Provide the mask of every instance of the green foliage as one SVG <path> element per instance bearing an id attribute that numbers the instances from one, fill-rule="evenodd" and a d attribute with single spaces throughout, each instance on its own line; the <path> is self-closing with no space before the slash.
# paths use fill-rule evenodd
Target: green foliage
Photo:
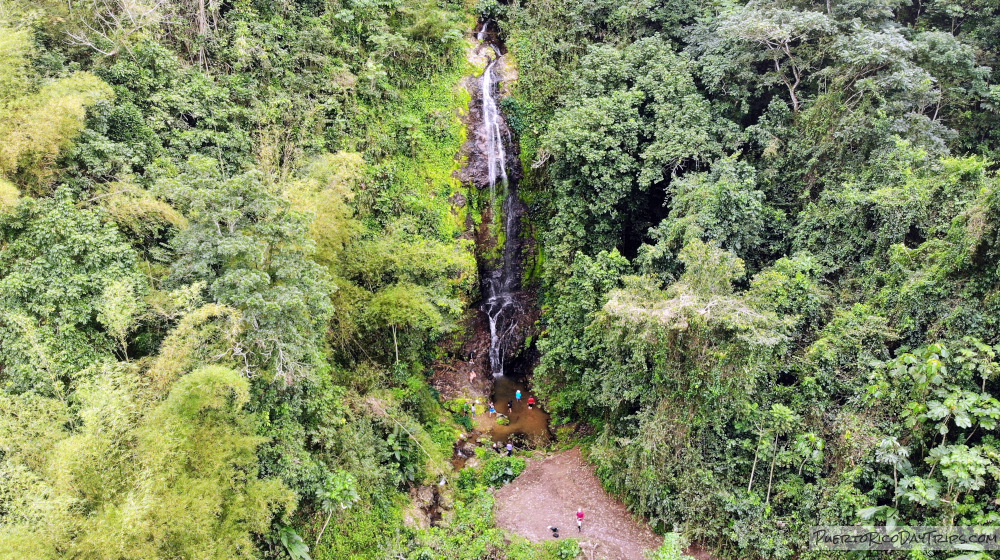
<path id="1" fill-rule="evenodd" d="M 559 290 L 550 297 L 551 307 L 547 310 L 550 335 L 538 340 L 538 347 L 542 354 L 542 358 L 534 373 L 534 383 L 540 392 L 550 395 L 547 401 L 547 408 L 556 418 L 588 403 L 588 393 L 581 383 L 584 366 L 591 355 L 592 347 L 579 335 L 606 302 L 608 292 L 622 285 L 622 275 L 628 271 L 629 262 L 616 251 L 600 253 L 593 259 L 582 254 L 574 261 L 571 278 L 557 286 Z"/>
<path id="2" fill-rule="evenodd" d="M 653 186 L 661 186 L 671 174 L 693 161 L 705 159 L 714 149 L 707 103 L 695 88 L 687 59 L 672 52 L 667 42 L 658 36 L 636 42 L 621 50 L 606 46 L 592 48 L 581 62 L 569 97 L 556 114 L 543 140 L 543 149 L 554 157 L 552 172 L 561 198 L 574 204 L 585 203 L 585 217 L 575 217 L 580 227 L 589 231 L 588 241 L 594 249 L 610 249 L 623 233 L 622 220 L 634 220 L 639 228 L 645 218 L 641 213 L 643 205 L 651 202 Z M 557 260 L 566 261 L 579 246 L 570 246 L 553 255 Z M 552 238 L 550 251 L 559 245 Z"/>
<path id="3" fill-rule="evenodd" d="M 481 480 L 487 485 L 493 487 L 500 487 L 510 482 L 520 475 L 526 467 L 526 460 L 521 457 L 515 457 L 500 456 L 493 457 L 484 462 L 481 475 Z"/>
<path id="4" fill-rule="evenodd" d="M 684 544 L 683 537 L 677 533 L 670 532 L 665 535 L 663 545 L 659 548 L 646 555 L 649 560 L 690 560 L 692 557 L 683 554 Z"/>
<path id="5" fill-rule="evenodd" d="M 545 543 L 546 552 L 555 560 L 573 560 L 579 557 L 582 551 L 576 540 L 570 539 L 565 539 L 554 543 Z"/>
<path id="6" fill-rule="evenodd" d="M 308 557 L 308 538 L 318 538 L 312 557 L 381 556 L 406 548 L 409 535 L 399 536 L 401 489 L 443 475 L 457 430 L 440 408 L 421 373 L 437 337 L 452 330 L 478 283 L 471 242 L 457 238 L 466 228 L 448 200 L 462 188 L 452 176 L 466 131 L 459 117 L 470 99 L 456 84 L 466 72 L 462 36 L 468 21 L 464 5 L 446 2 L 184 4 L 16 2 L 0 7 L 0 280 L 5 286 L 0 307 L 0 377 L 6 398 L 23 399 L 37 421 L 31 430 L 6 430 L 3 444 L 23 449 L 30 473 L 4 447 L 2 468 L 32 493 L 40 516 L 18 528 L 18 550 L 69 557 Z M 177 469 L 211 467 L 205 454 L 230 452 L 227 438 L 194 450 L 160 445 L 173 459 L 146 466 L 139 443 L 156 417 L 162 437 L 180 446 L 185 436 L 208 438 L 200 429 L 231 427 L 245 438 L 229 459 L 228 495 L 215 501 L 213 482 L 197 481 Z M 236 422 L 202 407 L 184 428 L 164 408 L 194 372 L 219 367 L 242 373 L 231 399 L 243 419 Z M 122 382 L 119 367 L 130 371 L 128 389 L 96 411 L 90 387 Z M 0 524 L 23 523 L 4 502 Z M 52 447 L 72 439 L 72 450 L 49 459 Z M 89 495 L 81 502 L 69 489 L 74 485 Z M 32 526 L 52 526 L 43 539 Z M 153 516 L 158 500 L 170 502 Z"/>
<path id="7" fill-rule="evenodd" d="M 32 390 L 44 395 L 66 397 L 71 378 L 85 368 L 109 358 L 116 346 L 123 353 L 125 338 L 141 309 L 141 296 L 147 287 L 138 270 L 137 256 L 112 224 L 102 223 L 96 211 L 78 208 L 70 191 L 61 188 L 53 199 L 23 201 L 12 213 L 0 216 L 0 233 L 5 241 L 0 247 L 0 360 L 5 365 L 2 377 L 6 389 L 18 392 Z"/>
<path id="8" fill-rule="evenodd" d="M 710 88 L 734 87 L 737 91 L 735 98 L 748 97 L 755 88 L 782 87 L 795 112 L 800 111 L 799 87 L 824 54 L 819 44 L 821 39 L 831 36 L 836 29 L 834 20 L 826 14 L 811 10 L 782 9 L 765 3 L 760 5 L 733 6 L 729 11 L 710 21 L 712 40 L 705 40 L 706 52 L 700 54 L 699 60 L 704 66 L 702 71 Z M 751 69 L 760 67 L 768 68 L 766 72 L 758 74 Z"/>
<path id="9" fill-rule="evenodd" d="M 525 174 L 518 187 L 528 207 L 523 282 L 537 296 L 543 316 L 529 338 L 541 354 L 532 382 L 556 422 L 593 430 L 591 455 L 605 484 L 668 536 L 655 557 L 680 558 L 682 543 L 672 529 L 735 558 L 806 558 L 804 528 L 821 523 L 997 524 L 997 333 L 1000 328 L 1000 198 L 992 163 L 1000 152 L 1000 91 L 990 69 L 1000 52 L 998 20 L 982 2 L 723 2 L 613 0 L 294 2 L 13 2 L 0 6 L 0 542 L 21 557 L 567 558 L 580 554 L 573 540 L 536 547 L 494 529 L 490 490 L 520 473 L 524 460 L 492 457 L 479 469 L 460 472 L 452 510 L 437 528 L 405 526 L 407 487 L 441 481 L 458 427 L 428 387 L 424 374 L 442 336 L 459 333 L 466 308 L 479 297 L 474 231 L 484 197 L 464 195 L 457 179 L 469 93 L 455 84 L 474 70 L 462 54 L 475 15 L 496 21 L 509 48 L 502 106 L 520 145 Z M 471 430 L 469 415 L 453 409 L 454 420 Z"/>
<path id="10" fill-rule="evenodd" d="M 291 527 L 282 527 L 279 531 L 279 538 L 282 545 L 285 549 L 292 560 L 311 560 L 309 553 L 309 547 L 305 543 L 300 535 L 298 535 Z"/>
<path id="11" fill-rule="evenodd" d="M 287 202 L 265 183 L 262 175 L 252 172 L 226 179 L 219 173 L 217 162 L 206 158 L 194 157 L 179 167 L 165 169 L 156 189 L 185 214 L 191 225 L 173 237 L 172 247 L 176 255 L 168 281 L 174 286 L 204 281 L 209 297 L 216 302 L 239 309 L 246 324 L 242 352 L 249 372 L 265 371 L 288 382 L 301 377 L 319 358 L 321 335 L 332 311 L 328 296 L 328 278 L 321 268 L 310 260 L 314 247 L 307 237 L 307 223 L 303 216 L 290 210 Z"/>
<path id="12" fill-rule="evenodd" d="M 822 270 L 814 257 L 807 253 L 800 253 L 789 257 L 785 257 L 776 261 L 773 266 L 753 277 L 748 294 L 760 307 L 787 317 L 794 317 L 796 321 L 791 332 L 797 333 L 812 333 L 825 319 L 824 308 L 829 302 L 830 294 L 819 282 L 819 277 Z"/>
<path id="13" fill-rule="evenodd" d="M 161 142 L 138 108 L 130 102 L 118 103 L 101 101 L 88 108 L 86 125 L 71 148 L 66 151 L 63 161 L 66 166 L 67 179 L 75 183 L 102 182 L 113 181 L 117 178 L 143 173 L 162 152 Z"/>
<path id="14" fill-rule="evenodd" d="M 784 558 L 810 554 L 800 546 L 804 525 L 856 523 L 858 510 L 873 511 L 879 522 L 967 524 L 1000 516 L 990 501 L 995 440 L 991 428 L 993 374 L 922 389 L 919 397 L 903 397 L 881 366 L 912 355 L 921 364 L 930 345 L 963 348 L 976 371 L 990 372 L 997 322 L 996 180 L 981 155 L 995 154 L 993 80 L 985 66 L 997 49 L 993 18 L 969 19 L 967 6 L 937 4 L 916 14 L 889 0 L 875 3 L 796 4 L 757 2 L 695 7 L 672 1 L 638 10 L 629 2 L 532 3 L 498 12 L 519 66 L 519 83 L 503 107 L 511 113 L 532 168 L 521 187 L 531 196 L 543 252 L 541 358 L 533 381 L 558 422 L 584 421 L 596 431 L 592 457 L 605 484 L 660 529 L 676 527 L 732 558 Z M 656 159 L 671 151 L 643 152 L 670 129 L 682 166 Z M 634 76 L 655 74 L 660 64 L 676 69 L 651 89 Z M 673 120 L 656 120 L 656 102 L 674 100 Z"/>
<path id="15" fill-rule="evenodd" d="M 14 185 L 4 179 L 0 179 L 0 213 L 6 214 L 14 209 L 19 201 L 20 197 L 20 190 Z"/>
<path id="16" fill-rule="evenodd" d="M 686 241 L 694 237 L 713 242 L 741 257 L 745 263 L 749 257 L 755 270 L 780 244 L 775 241 L 782 233 L 783 213 L 764 204 L 764 192 L 756 189 L 755 168 L 732 157 L 716 161 L 710 172 L 686 174 L 671 184 L 672 196 L 671 214 L 658 226 L 650 230 L 649 235 L 657 241 L 656 246 L 643 246 L 639 260 L 648 267 L 670 270 L 673 258 Z"/>
<path id="17" fill-rule="evenodd" d="M 7 27 L 0 22 L 0 33 L 4 38 L 0 48 L 5 52 L 0 59 L 0 157 L 0 174 L 39 191 L 51 183 L 57 157 L 83 129 L 86 108 L 113 97 L 111 88 L 90 72 L 77 72 L 61 78 L 36 82 L 37 77 L 28 73 L 31 35 L 24 30 Z"/>
<path id="18" fill-rule="evenodd" d="M 329 476 L 320 493 L 320 497 L 322 508 L 328 512 L 336 508 L 345 509 L 350 507 L 360 499 L 356 489 L 356 482 L 352 476 L 345 471 L 340 471 Z"/>
<path id="19" fill-rule="evenodd" d="M 994 362 L 995 350 L 975 339 L 968 339 L 956 348 L 937 343 L 901 355 L 885 365 L 886 372 L 877 372 L 869 389 L 871 406 L 888 405 L 899 419 L 894 436 L 898 438 L 902 429 L 915 436 L 906 448 L 893 439 L 883 442 L 877 455 L 879 462 L 892 466 L 896 493 L 894 504 L 901 496 L 903 505 L 912 504 L 930 510 L 937 509 L 948 523 L 954 523 L 959 512 L 970 514 L 978 508 L 958 509 L 962 494 L 981 490 L 987 483 L 986 474 L 990 473 L 991 485 L 998 482 L 996 438 L 987 433 L 994 431 L 1000 418 L 1000 402 L 985 390 L 987 380 L 993 378 L 999 366 Z M 910 462 L 911 451 L 919 451 L 920 461 Z M 972 437 L 980 431 L 985 434 L 977 438 Z"/>
<path id="20" fill-rule="evenodd" d="M 66 423 L 69 410 L 63 402 L 29 394 L 2 397 L 0 430 L 4 435 L 4 456 L 0 467 L 5 473 L 4 512 L 0 540 L 8 557 L 61 558 L 69 556 L 101 558 L 185 556 L 198 555 L 208 558 L 253 558 L 253 535 L 266 532 L 272 515 L 295 506 L 295 495 L 275 478 L 259 478 L 255 450 L 264 440 L 255 435 L 255 420 L 243 409 L 249 398 L 249 384 L 234 371 L 219 367 L 201 368 L 178 379 L 162 402 L 151 398 L 133 369 L 108 368 L 77 391 L 80 407 L 77 421 Z M 41 437 L 27 439 L 13 436 L 29 427 Z"/>

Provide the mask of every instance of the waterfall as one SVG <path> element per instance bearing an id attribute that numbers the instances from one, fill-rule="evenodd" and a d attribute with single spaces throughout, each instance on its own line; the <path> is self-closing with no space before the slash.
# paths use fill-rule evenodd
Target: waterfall
<path id="1" fill-rule="evenodd" d="M 516 181 L 509 181 L 505 140 L 511 140 L 503 115 L 499 108 L 496 70 L 502 55 L 498 45 L 487 39 L 488 19 L 476 35 L 482 45 L 491 49 L 495 57 L 489 58 L 479 82 L 482 106 L 479 137 L 482 141 L 478 147 L 485 162 L 483 171 L 485 176 L 479 181 L 479 185 L 490 185 L 491 201 L 496 202 L 495 186 L 499 183 L 503 185 L 505 193 L 502 209 L 504 220 L 504 249 L 501 261 L 482 274 L 484 299 L 481 308 L 487 316 L 490 332 L 489 360 L 492 374 L 496 377 L 503 376 L 505 355 L 510 344 L 518 342 L 518 317 L 522 311 L 518 293 L 520 281 L 518 267 L 520 203 L 516 190 Z M 515 153 L 514 161 L 519 164 Z"/>
<path id="2" fill-rule="evenodd" d="M 495 95 L 493 77 L 493 68 L 499 59 L 499 57 L 488 62 L 481 79 L 481 85 L 483 109 L 482 114 L 482 125 L 486 134 L 487 170 L 491 192 L 493 191 L 498 175 L 505 184 L 507 180 L 506 163 L 506 158 L 500 126 L 503 118 L 499 111 Z"/>
<path id="3" fill-rule="evenodd" d="M 517 297 L 517 292 L 520 287 L 517 261 L 519 246 L 519 221 L 520 215 L 516 190 L 509 188 L 503 204 L 505 240 L 502 260 L 499 266 L 484 276 L 484 288 L 485 296 L 482 308 L 486 314 L 489 324 L 491 337 L 489 351 L 491 370 L 494 377 L 502 376 L 504 372 L 504 359 L 508 343 L 517 340 L 518 316 L 521 311 L 521 303 Z"/>

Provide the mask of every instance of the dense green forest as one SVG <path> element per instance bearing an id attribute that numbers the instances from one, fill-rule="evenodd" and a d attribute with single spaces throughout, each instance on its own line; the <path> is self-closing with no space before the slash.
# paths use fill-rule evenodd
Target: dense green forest
<path id="1" fill-rule="evenodd" d="M 482 245 L 496 195 L 459 179 L 473 98 L 461 82 L 485 69 L 467 54 L 480 21 L 494 22 L 516 77 L 505 84 L 500 106 L 520 146 L 522 285 L 539 311 L 523 352 L 534 363 L 531 384 L 551 417 L 557 446 L 582 445 L 605 487 L 668 539 L 655 559 L 680 558 L 675 533 L 725 559 L 847 558 L 807 548 L 807 530 L 813 525 L 1000 525 L 1000 180 L 1000 77 L 1000 3 L 987 0 L 717 0 L 0 0 L 0 559 L 570 559 L 581 553 L 572 539 L 536 544 L 495 527 L 493 490 L 519 475 L 526 459 L 479 454 L 479 466 L 452 469 L 454 443 L 472 427 L 462 408 L 430 385 L 434 364 L 458 358 L 460 341 L 473 337 L 483 268 L 498 247 Z M 429 525 L 413 522 L 415 491 L 440 486 L 443 518 Z M 868 553 L 855 558 L 945 559 L 959 552 Z M 963 560 L 991 557 L 966 550 Z"/>

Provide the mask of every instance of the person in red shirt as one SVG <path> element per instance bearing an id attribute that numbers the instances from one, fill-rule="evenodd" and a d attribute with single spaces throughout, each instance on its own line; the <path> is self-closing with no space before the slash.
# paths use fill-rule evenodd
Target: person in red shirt
<path id="1" fill-rule="evenodd" d="M 534 397 L 529 397 L 528 400 L 529 409 L 533 409 L 534 403 L 535 405 L 535 401 Z"/>
<path id="2" fill-rule="evenodd" d="M 584 518 L 584 513 L 582 509 L 582 507 L 580 507 L 577 512 L 576 515 L 577 517 L 578 531 L 582 532 L 582 522 Z"/>

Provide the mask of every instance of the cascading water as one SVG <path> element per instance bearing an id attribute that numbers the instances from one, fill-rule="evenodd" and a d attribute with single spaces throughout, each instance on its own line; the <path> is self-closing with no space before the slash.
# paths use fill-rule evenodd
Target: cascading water
<path id="1" fill-rule="evenodd" d="M 484 162 L 483 175 L 477 183 L 490 186 L 491 201 L 496 201 L 495 187 L 498 182 L 504 186 L 505 194 L 502 209 L 504 220 L 504 248 L 502 258 L 499 263 L 482 271 L 484 300 L 481 308 L 487 316 L 490 330 L 490 341 L 489 354 L 491 371 L 494 377 L 503 376 L 505 356 L 511 342 L 517 341 L 518 317 L 522 310 L 518 293 L 520 281 L 518 269 L 519 227 L 521 204 L 517 194 L 516 181 L 509 180 L 506 142 L 513 142 L 510 133 L 498 104 L 497 68 L 502 56 L 500 47 L 490 39 L 488 19 L 483 24 L 477 35 L 481 47 L 488 47 L 495 56 L 487 58 L 487 63 L 479 82 L 481 105 L 480 131 L 478 136 L 481 144 L 477 147 Z M 514 161 L 520 164 L 515 156 Z"/>
<path id="2" fill-rule="evenodd" d="M 508 192 L 503 205 L 505 219 L 504 226 L 506 240 L 503 253 L 503 259 L 498 268 L 490 271 L 484 278 L 484 288 L 485 296 L 482 308 L 486 314 L 489 323 L 491 338 L 489 351 L 491 370 L 495 378 L 504 374 L 504 358 L 508 343 L 514 339 L 518 325 L 518 315 L 521 311 L 517 293 L 519 281 L 516 258 L 517 259 L 519 229 L 518 225 L 519 217 L 517 192 L 508 183 Z"/>
<path id="3" fill-rule="evenodd" d="M 495 97 L 493 75 L 493 68 L 499 59 L 499 56 L 488 63 L 483 73 L 481 80 L 482 101 L 483 105 L 482 116 L 482 124 L 486 137 L 487 172 L 491 193 L 494 189 L 498 175 L 506 185 L 507 181 L 506 157 L 500 125 L 503 117 L 499 110 Z"/>

